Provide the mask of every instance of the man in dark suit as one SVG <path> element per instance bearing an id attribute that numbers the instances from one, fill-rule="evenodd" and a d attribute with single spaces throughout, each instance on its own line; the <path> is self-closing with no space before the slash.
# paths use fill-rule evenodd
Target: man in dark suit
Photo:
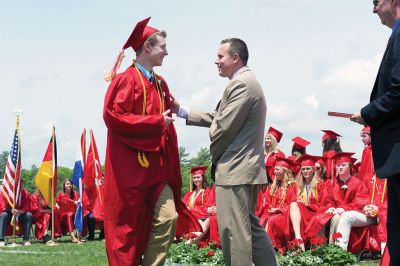
<path id="1" fill-rule="evenodd" d="M 388 182 L 388 212 L 387 223 L 388 247 L 391 259 L 390 265 L 400 265 L 400 166 L 400 26 L 400 0 L 373 0 L 374 6 L 373 12 L 378 15 L 382 23 L 392 29 L 392 33 L 382 60 L 371 95 L 369 104 L 362 108 L 360 112 L 354 114 L 350 119 L 355 122 L 371 126 L 371 137 L 373 158 L 377 176 L 380 178 L 387 178 Z"/>

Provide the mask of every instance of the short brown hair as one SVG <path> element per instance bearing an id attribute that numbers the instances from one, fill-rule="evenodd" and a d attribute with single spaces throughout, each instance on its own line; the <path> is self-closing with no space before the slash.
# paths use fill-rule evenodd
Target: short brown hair
<path id="1" fill-rule="evenodd" d="M 145 42 L 147 42 L 152 46 L 154 46 L 157 42 L 157 36 L 160 36 L 166 38 L 167 36 L 167 35 L 166 31 L 158 31 L 149 36 Z M 136 52 L 136 55 L 139 55 L 141 52 L 143 48 L 143 44 Z"/>
<path id="2" fill-rule="evenodd" d="M 247 65 L 247 63 L 249 56 L 248 49 L 246 43 L 242 40 L 238 38 L 228 38 L 230 39 L 225 39 L 221 41 L 221 44 L 229 43 L 230 45 L 228 49 L 229 54 L 232 56 L 236 53 L 238 54 L 240 58 L 244 65 Z"/>

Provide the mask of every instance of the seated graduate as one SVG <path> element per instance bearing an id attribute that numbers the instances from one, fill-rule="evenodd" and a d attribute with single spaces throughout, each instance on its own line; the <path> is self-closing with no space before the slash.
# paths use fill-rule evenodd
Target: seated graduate
<path id="1" fill-rule="evenodd" d="M 23 245 L 27 246 L 31 245 L 30 240 L 30 233 L 33 221 L 32 210 L 31 212 L 30 194 L 26 189 L 22 188 L 21 193 L 21 199 L 19 205 L 12 207 L 2 191 L 0 194 L 0 247 L 5 247 L 5 235 L 7 230 L 7 226 L 12 222 L 16 221 L 18 225 L 22 224 L 23 228 Z M 23 182 L 21 178 L 21 187 L 23 187 Z"/>
<path id="2" fill-rule="evenodd" d="M 60 220 L 61 226 L 63 233 L 69 232 L 71 236 L 71 241 L 74 243 L 80 243 L 86 241 L 81 238 L 81 233 L 77 232 L 77 236 L 75 236 L 74 227 L 74 219 L 76 211 L 79 198 L 79 193 L 74 191 L 72 183 L 70 179 L 66 179 L 63 183 L 63 191 L 59 193 L 57 199 L 57 203 L 60 208 Z M 84 216 L 87 214 L 84 209 Z M 81 205 L 85 206 L 85 202 Z"/>
<path id="3" fill-rule="evenodd" d="M 362 155 L 362 159 L 359 172 L 358 177 L 366 185 L 368 192 L 365 196 L 357 199 L 363 207 L 362 210 L 352 210 L 344 212 L 341 216 L 338 226 L 337 231 L 341 233 L 342 237 L 336 240 L 336 244 L 343 248 L 345 250 L 353 251 L 353 249 L 349 244 L 351 229 L 355 227 L 359 228 L 373 225 L 375 226 L 370 227 L 371 230 L 370 237 L 374 237 L 376 241 L 380 244 L 379 250 L 383 253 L 387 239 L 386 225 L 387 215 L 387 199 L 386 195 L 387 191 L 387 180 L 383 179 L 377 178 L 374 167 L 372 157 L 372 152 L 370 132 L 370 128 L 366 126 L 362 128 L 360 135 L 361 139 L 365 146 Z M 365 230 L 362 230 L 353 235 L 356 239 L 353 239 L 353 242 L 360 242 Z M 365 241 L 367 247 L 372 242 L 367 235 Z"/>
<path id="4" fill-rule="evenodd" d="M 301 249 L 305 251 L 304 240 L 307 238 L 304 233 L 310 219 L 316 214 L 319 209 L 323 191 L 323 183 L 321 182 L 317 171 L 315 165 L 319 158 L 317 157 L 305 154 L 296 161 L 301 165 L 298 181 L 297 192 L 297 201 L 290 203 L 290 208 L 289 215 L 290 223 L 286 223 L 291 227 L 286 229 L 285 232 L 288 233 L 287 238 L 288 240 L 293 238 L 293 233 L 295 239 L 299 239 L 304 244 L 300 244 Z"/>
<path id="5" fill-rule="evenodd" d="M 209 212 L 213 209 L 206 205 L 208 204 L 211 191 L 208 187 L 208 183 L 205 176 L 205 172 L 208 167 L 206 166 L 193 166 L 190 172 L 190 191 L 185 194 L 182 200 L 187 207 L 198 220 L 203 230 L 203 232 L 196 233 L 199 237 L 189 240 L 190 243 L 198 244 L 207 233 L 208 233 L 210 225 L 209 218 L 210 213 Z"/>
<path id="6" fill-rule="evenodd" d="M 294 164 L 289 159 L 283 158 L 277 158 L 274 171 L 275 177 L 272 185 L 268 187 L 264 195 L 266 204 L 260 219 L 260 224 L 264 226 L 272 241 L 274 241 L 278 238 L 284 237 L 283 235 L 274 233 L 276 232 L 280 226 L 287 227 L 282 223 L 285 222 L 283 215 L 288 212 L 288 207 L 290 203 L 296 200 L 297 190 L 297 184 L 295 183 L 292 170 Z"/>
<path id="7" fill-rule="evenodd" d="M 330 223 L 329 241 L 330 245 L 334 243 L 333 234 L 337 232 L 337 227 L 341 216 L 345 211 L 356 210 L 362 210 L 362 205 L 356 201 L 358 198 L 363 196 L 367 191 L 362 181 L 352 175 L 352 166 L 356 159 L 350 157 L 355 153 L 343 152 L 339 152 L 333 157 L 336 167 L 336 171 L 337 175 L 331 180 L 325 182 L 325 193 L 321 202 L 321 207 L 317 214 L 311 218 L 310 222 L 306 230 L 306 235 L 311 237 L 317 235 L 324 227 L 326 225 Z"/>
<path id="8" fill-rule="evenodd" d="M 39 190 L 31 195 L 31 206 L 33 215 L 35 222 L 35 237 L 39 240 L 43 240 L 44 244 L 51 240 L 51 235 L 48 234 L 48 230 L 52 228 L 51 213 L 51 208 L 50 208 L 40 192 Z M 55 206 L 54 211 L 54 237 L 57 238 L 61 237 L 61 228 L 59 220 L 59 208 Z"/>

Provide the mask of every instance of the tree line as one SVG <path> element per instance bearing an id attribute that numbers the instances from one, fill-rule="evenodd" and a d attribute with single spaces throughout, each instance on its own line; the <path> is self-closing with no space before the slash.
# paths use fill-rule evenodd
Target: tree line
<path id="1" fill-rule="evenodd" d="M 210 176 L 211 160 L 209 150 L 208 148 L 202 148 L 198 151 L 196 155 L 192 157 L 186 151 L 184 147 L 179 147 L 180 161 L 182 180 L 182 195 L 189 190 L 190 170 L 193 166 L 205 165 L 209 166 L 206 172 L 206 176 L 209 184 L 211 187 L 212 183 Z M 28 169 L 21 169 L 21 176 L 24 182 L 24 187 L 31 193 L 36 192 L 35 178 L 39 169 L 39 167 L 34 164 Z M 57 191 L 61 191 L 64 180 L 68 178 L 72 178 L 73 169 L 67 167 L 61 166 L 57 166 L 57 172 L 58 178 Z M 3 151 L 0 155 L 0 178 L 3 178 L 5 172 L 5 168 L 8 158 L 9 152 Z M 103 173 L 104 171 L 104 165 L 102 165 Z"/>

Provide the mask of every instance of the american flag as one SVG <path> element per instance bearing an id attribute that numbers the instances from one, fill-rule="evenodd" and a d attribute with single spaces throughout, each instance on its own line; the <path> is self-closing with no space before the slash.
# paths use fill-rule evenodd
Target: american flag
<path id="1" fill-rule="evenodd" d="M 21 157 L 20 146 L 20 141 L 18 131 L 18 129 L 16 129 L 11 147 L 11 151 L 10 151 L 6 166 L 2 185 L 3 187 L 3 193 L 12 208 L 18 208 L 21 200 L 21 184 L 20 175 L 21 165 L 20 161 Z M 14 203 L 16 199 L 16 204 Z"/>

